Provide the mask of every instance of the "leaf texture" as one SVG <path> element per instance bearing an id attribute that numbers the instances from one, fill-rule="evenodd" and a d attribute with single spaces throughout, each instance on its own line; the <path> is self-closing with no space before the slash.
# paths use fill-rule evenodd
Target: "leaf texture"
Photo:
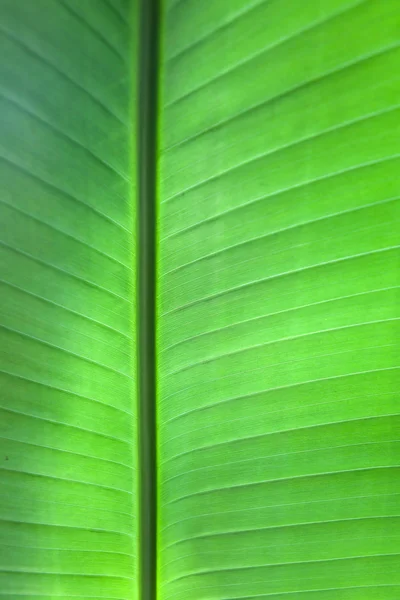
<path id="1" fill-rule="evenodd" d="M 400 10 L 397 0 L 212 0 L 166 0 L 161 3 L 161 36 L 160 81 L 157 232 L 158 597 L 162 600 L 226 600 L 257 598 L 320 600 L 397 600 L 399 596 L 399 415 L 398 404 L 400 145 Z M 134 0 L 0 0 L 0 171 L 2 190 L 0 205 L 0 600 L 31 598 L 134 600 L 140 596 L 138 419 L 136 407 L 136 149 L 138 3 Z"/>
<path id="2" fill-rule="evenodd" d="M 394 600 L 399 597 L 399 427 L 398 404 L 399 275 L 400 61 L 400 12 L 397 0 L 213 1 L 180 0 L 164 2 L 161 78 L 158 221 L 158 365 L 159 597 L 163 600 L 226 600 L 258 598 L 321 600 Z"/>
<path id="3" fill-rule="evenodd" d="M 137 530 L 136 385 L 134 335 L 135 327 L 135 137 L 137 4 L 128 0 L 36 0 L 32 2 L 0 0 L 0 165 L 2 194 L 0 200 L 0 409 L 0 598 L 108 598 L 130 600 L 137 597 Z"/>

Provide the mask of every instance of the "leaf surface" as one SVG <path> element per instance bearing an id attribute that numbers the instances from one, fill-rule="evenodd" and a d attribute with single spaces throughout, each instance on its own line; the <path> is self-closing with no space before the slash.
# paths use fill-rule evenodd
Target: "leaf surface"
<path id="1" fill-rule="evenodd" d="M 395 600 L 399 593 L 399 425 L 398 421 L 399 257 L 399 35 L 400 15 L 397 1 L 362 0 L 229 2 L 217 0 L 202 8 L 193 0 L 164 4 L 164 42 L 162 55 L 158 241 L 159 459 L 159 595 L 163 600 L 256 598 L 340 600 Z"/>
<path id="2" fill-rule="evenodd" d="M 0 166 L 2 193 L 0 200 L 0 416 L 0 598 L 108 598 L 130 600 L 137 597 L 137 490 L 135 334 L 135 135 L 137 4 L 119 0 L 78 0 L 19 2 L 0 0 L 0 53 Z"/>

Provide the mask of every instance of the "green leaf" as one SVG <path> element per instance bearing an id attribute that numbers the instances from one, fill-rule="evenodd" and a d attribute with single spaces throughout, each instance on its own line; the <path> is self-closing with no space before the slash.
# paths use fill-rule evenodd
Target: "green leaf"
<path id="1" fill-rule="evenodd" d="M 0 598 L 137 598 L 137 493 L 135 323 L 135 135 L 136 6 L 129 2 L 101 0 L 25 1 L 0 0 L 0 50 L 2 58 L 0 69 L 0 166 L 2 190 L 0 201 L 0 296 L 0 483 Z"/>
<path id="2" fill-rule="evenodd" d="M 157 600 L 184 600 L 233 600 L 257 598 L 280 600 L 397 600 L 399 596 L 400 489 L 398 400 L 400 155 L 400 13 L 398 0 L 161 0 L 63 0 L 0 0 L 0 527 L 0 599 Z"/>
<path id="3" fill-rule="evenodd" d="M 217 0 L 201 9 L 195 0 L 187 0 L 166 5 L 161 92 L 159 231 L 159 397 L 159 597 L 165 600 L 258 598 L 340 600 L 395 600 L 399 593 L 399 479 L 398 354 L 400 170 L 399 7 L 397 1 L 363 0 L 229 2 Z"/>

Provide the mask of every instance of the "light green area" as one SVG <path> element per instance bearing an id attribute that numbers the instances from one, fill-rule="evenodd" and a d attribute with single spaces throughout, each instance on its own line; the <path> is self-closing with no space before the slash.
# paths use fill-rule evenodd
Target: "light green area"
<path id="1" fill-rule="evenodd" d="M 162 64 L 158 268 L 159 396 L 158 401 L 159 453 L 159 600 L 224 600 L 259 598 L 279 600 L 396 600 L 400 593 L 400 516 L 398 361 L 399 318 L 400 114 L 400 12 L 397 0 L 227 1 L 164 1 Z"/>
<path id="2" fill-rule="evenodd" d="M 162 0 L 160 71 L 151 75 L 160 82 L 157 230 L 158 600 L 231 600 L 259 598 L 289 600 L 398 600 L 400 592 L 399 362 L 400 64 L 400 8 L 397 0 Z M 136 147 L 138 4 L 136 0 L 0 0 L 0 569 L 0 600 L 46 599 L 139 600 L 139 586 L 136 373 Z"/>
<path id="3" fill-rule="evenodd" d="M 0 430 L 0 598 L 90 598 L 137 599 L 137 506 L 136 385 L 134 337 L 135 325 L 135 185 L 137 14 L 136 3 L 124 0 L 0 0 Z"/>

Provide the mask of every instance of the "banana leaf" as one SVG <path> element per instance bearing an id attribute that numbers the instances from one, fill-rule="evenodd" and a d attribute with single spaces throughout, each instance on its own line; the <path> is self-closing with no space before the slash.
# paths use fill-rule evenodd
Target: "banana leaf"
<path id="1" fill-rule="evenodd" d="M 397 0 L 23 0 L 0 1 L 0 599 L 165 600 L 398 600 L 400 592 L 399 359 L 400 193 L 400 6 Z"/>

